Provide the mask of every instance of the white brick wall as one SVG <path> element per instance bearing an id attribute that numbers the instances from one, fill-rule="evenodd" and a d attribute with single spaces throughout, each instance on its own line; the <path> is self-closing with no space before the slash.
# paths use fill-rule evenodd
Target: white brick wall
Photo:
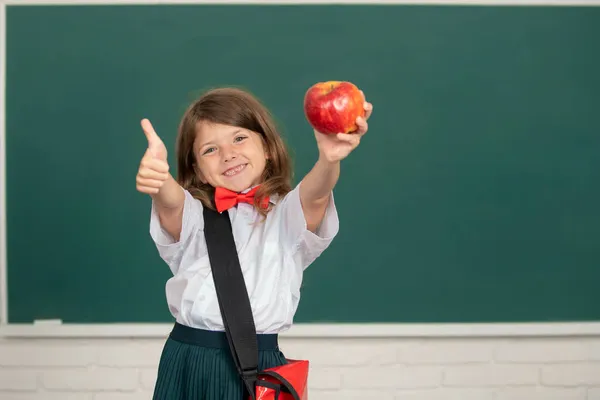
<path id="1" fill-rule="evenodd" d="M 281 339 L 282 348 L 288 357 L 307 358 L 311 361 L 310 400 L 600 400 L 600 337 L 572 338 L 401 339 Z M 0 339 L 0 400 L 146 400 L 151 398 L 163 340 L 133 339 L 74 340 L 60 339 Z"/>

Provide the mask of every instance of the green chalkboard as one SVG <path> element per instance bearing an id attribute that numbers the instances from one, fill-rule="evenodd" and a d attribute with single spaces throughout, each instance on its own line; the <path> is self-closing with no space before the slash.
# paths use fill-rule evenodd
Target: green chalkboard
<path id="1" fill-rule="evenodd" d="M 205 89 L 226 84 L 250 89 L 272 109 L 294 153 L 297 181 L 311 168 L 317 156 L 313 134 L 302 114 L 304 91 L 317 80 L 351 80 L 361 87 L 375 107 L 368 133 L 358 150 L 343 163 L 341 179 L 335 191 L 342 229 L 331 247 L 306 273 L 296 322 L 452 322 L 600 320 L 600 116 L 600 7 L 502 7 L 363 5 L 216 6 L 212 5 L 8 6 L 6 16 L 6 158 L 8 321 L 25 322 L 43 318 L 60 318 L 67 322 L 170 322 L 163 286 L 170 275 L 149 237 L 150 200 L 135 190 L 135 173 L 147 143 L 138 122 L 147 116 L 168 145 L 173 165 L 175 131 L 185 107 Z"/>

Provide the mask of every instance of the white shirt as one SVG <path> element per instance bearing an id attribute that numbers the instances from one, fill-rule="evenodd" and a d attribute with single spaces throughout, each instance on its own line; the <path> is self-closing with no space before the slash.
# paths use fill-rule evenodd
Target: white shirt
<path id="1" fill-rule="evenodd" d="M 233 234 L 252 309 L 257 333 L 278 333 L 290 328 L 299 303 L 303 271 L 329 246 L 339 229 L 339 221 L 332 193 L 324 219 L 316 233 L 310 232 L 307 228 L 299 197 L 299 185 L 281 199 L 270 199 L 275 204 L 263 222 L 262 217 L 251 204 L 241 203 L 229 210 Z M 151 212 L 150 233 L 161 257 L 169 266 L 173 274 L 166 284 L 166 296 L 169 309 L 174 318 L 181 324 L 195 328 L 220 331 L 224 331 L 210 266 L 203 229 L 203 207 L 200 201 L 193 198 L 188 191 L 184 189 L 185 197 L 181 234 L 178 243 L 161 227 L 154 203 Z"/>

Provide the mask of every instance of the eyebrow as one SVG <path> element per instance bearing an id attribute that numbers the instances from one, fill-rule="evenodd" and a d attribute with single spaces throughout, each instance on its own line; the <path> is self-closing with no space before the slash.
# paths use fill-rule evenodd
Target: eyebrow
<path id="1" fill-rule="evenodd" d="M 239 128 L 232 131 L 231 131 L 230 135 L 233 136 L 242 131 L 242 130 L 243 129 Z M 203 143 L 198 147 L 199 151 L 201 149 L 208 144 L 212 143 L 211 142 L 210 140 L 208 141 Z"/>

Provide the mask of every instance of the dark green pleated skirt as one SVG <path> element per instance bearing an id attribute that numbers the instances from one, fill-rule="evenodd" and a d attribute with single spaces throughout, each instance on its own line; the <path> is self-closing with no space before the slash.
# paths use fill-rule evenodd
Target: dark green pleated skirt
<path id="1" fill-rule="evenodd" d="M 225 333 L 195 329 L 176 323 L 164 346 L 159 365 L 153 400 L 244 400 L 244 385 L 237 371 L 233 361 Z M 286 364 L 286 360 L 278 346 L 277 335 L 273 334 L 257 335 L 259 352 L 259 370 Z"/>

